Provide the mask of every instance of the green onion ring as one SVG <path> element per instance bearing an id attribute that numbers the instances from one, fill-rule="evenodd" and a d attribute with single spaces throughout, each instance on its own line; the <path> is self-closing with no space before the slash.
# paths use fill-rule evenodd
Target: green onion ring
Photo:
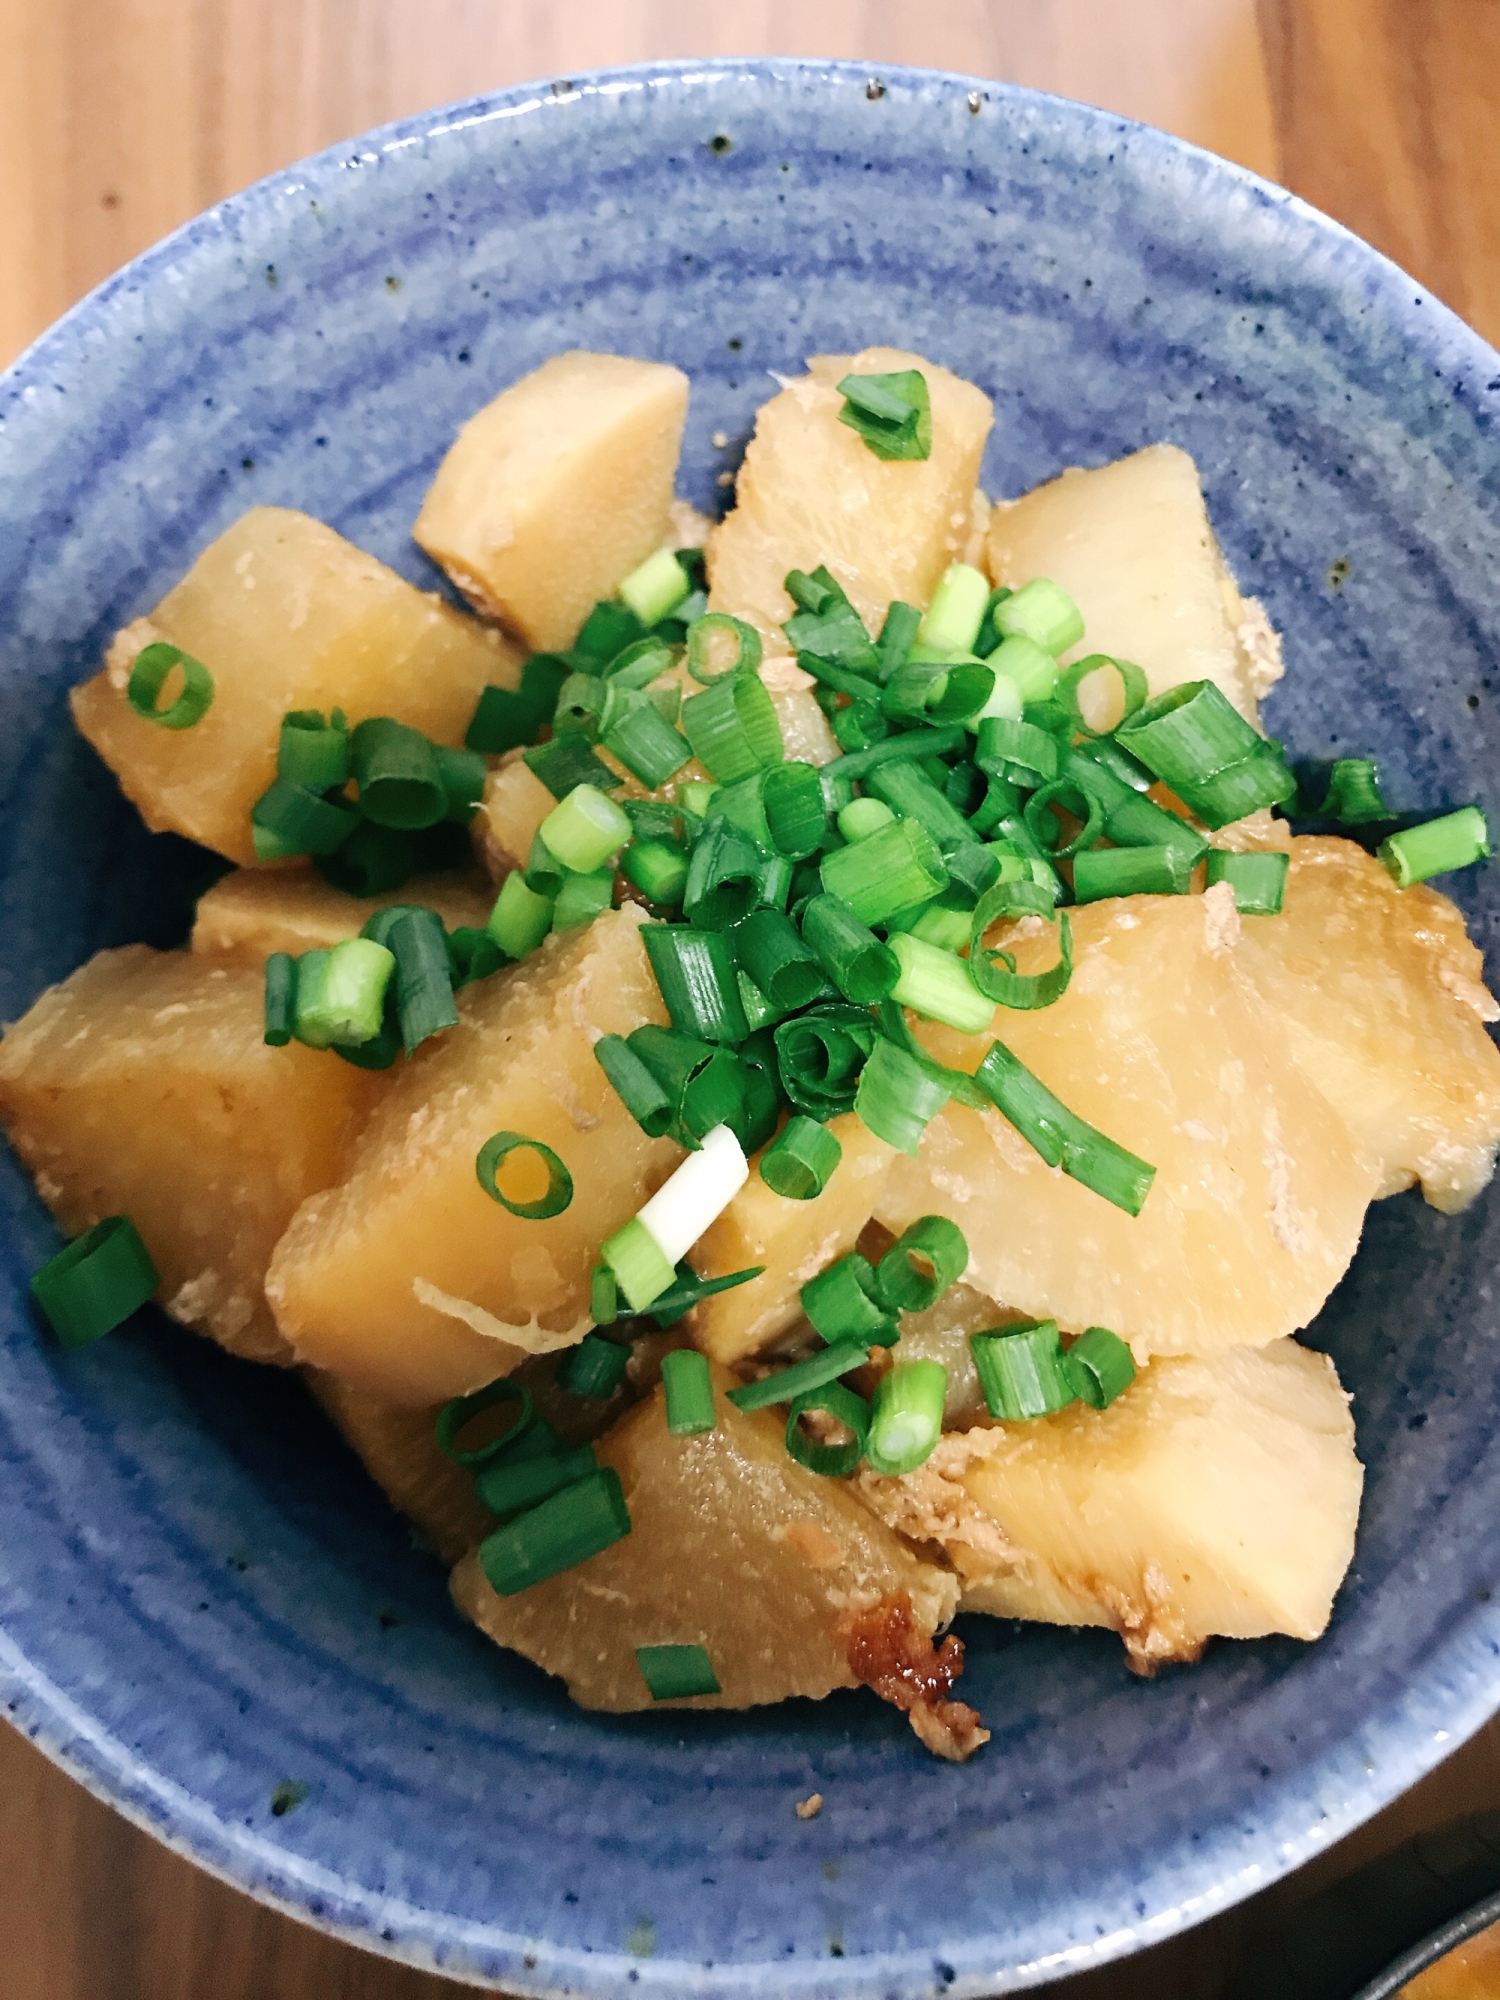
<path id="1" fill-rule="evenodd" d="M 1071 922 L 1067 911 L 1053 911 L 1050 891 L 1035 882 L 1023 881 L 996 884 L 979 899 L 971 922 L 969 974 L 983 996 L 1016 1010 L 1034 1010 L 1054 1004 L 1067 989 L 1073 968 Z M 1012 954 L 984 947 L 983 938 L 990 926 L 1006 917 L 1030 914 L 1059 919 L 1059 961 L 1042 974 L 1018 975 Z"/>
<path id="2" fill-rule="evenodd" d="M 1061 673 L 1054 687 L 1053 696 L 1071 715 L 1078 731 L 1091 741 L 1110 736 L 1144 706 L 1149 694 L 1149 684 L 1145 672 L 1134 663 L 1102 653 L 1094 653 L 1071 665 Z M 1082 682 L 1096 672 L 1112 666 L 1118 673 L 1122 684 L 1123 710 L 1119 720 L 1108 730 L 1096 730 L 1089 725 L 1082 713 L 1078 692 Z"/>
<path id="3" fill-rule="evenodd" d="M 872 1409 L 866 1400 L 836 1381 L 796 1397 L 790 1405 L 785 1436 L 787 1453 L 800 1465 L 820 1476 L 844 1477 L 853 1472 L 864 1454 Z M 854 1435 L 844 1444 L 818 1444 L 806 1438 L 799 1427 L 802 1414 L 815 1411 L 826 1413 L 845 1425 Z"/>
<path id="4" fill-rule="evenodd" d="M 487 1140 L 476 1157 L 476 1172 L 480 1185 L 489 1196 L 517 1217 L 529 1220 L 548 1219 L 562 1213 L 571 1203 L 574 1191 L 571 1174 L 557 1154 L 543 1143 L 511 1131 L 499 1131 Z M 512 1202 L 501 1192 L 496 1178 L 499 1164 L 516 1149 L 530 1149 L 540 1157 L 548 1168 L 550 1179 L 547 1193 L 538 1201 L 523 1203 Z"/>
<path id="5" fill-rule="evenodd" d="M 526 1387 L 512 1378 L 502 1378 L 471 1394 L 450 1399 L 439 1412 L 436 1422 L 436 1438 L 440 1449 L 455 1463 L 466 1468 L 476 1468 L 498 1457 L 516 1443 L 533 1422 L 535 1414 L 532 1398 Z M 456 1441 L 465 1426 L 475 1417 L 499 1403 L 514 1402 L 520 1407 L 515 1422 L 499 1436 L 471 1451 L 459 1450 Z"/>
<path id="6" fill-rule="evenodd" d="M 216 691 L 213 676 L 204 664 L 169 642 L 157 641 L 142 648 L 133 663 L 127 687 L 127 699 L 137 714 L 168 729 L 179 730 L 194 726 L 210 708 Z M 165 710 L 157 710 L 156 700 L 170 672 L 180 666 L 184 676 L 183 689 Z"/>
<path id="7" fill-rule="evenodd" d="M 753 626 L 726 613 L 708 612 L 695 619 L 686 629 L 686 667 L 692 679 L 704 686 L 742 670 L 753 673 L 759 669 L 763 652 L 761 636 Z M 731 633 L 737 640 L 737 652 L 732 664 L 721 672 L 711 671 L 708 659 L 708 645 L 715 632 Z"/>
<path id="8" fill-rule="evenodd" d="M 1026 803 L 1023 812 L 1025 825 L 1051 861 L 1068 859 L 1098 837 L 1103 829 L 1104 814 L 1102 806 L 1091 790 L 1069 779 L 1059 779 L 1038 789 Z M 1065 794 L 1083 802 L 1086 808 L 1085 823 L 1073 839 L 1063 846 L 1050 842 L 1044 836 L 1045 816 L 1055 799 L 1066 801 Z M 1060 836 L 1061 828 L 1054 814 L 1052 824 L 1054 834 Z"/>

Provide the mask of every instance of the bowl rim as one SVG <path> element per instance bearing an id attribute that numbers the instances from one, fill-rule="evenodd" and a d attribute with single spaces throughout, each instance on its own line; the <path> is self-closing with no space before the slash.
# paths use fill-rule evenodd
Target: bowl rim
<path id="1" fill-rule="evenodd" d="M 1236 184 L 1270 210 L 1286 217 L 1358 273 L 1367 302 L 1405 347 L 1442 362 L 1458 389 L 1500 388 L 1500 355 L 1467 323 L 1390 258 L 1298 195 L 1197 144 L 1082 101 L 1012 83 L 927 67 L 811 57 L 737 56 L 649 61 L 521 82 L 387 122 L 278 169 L 196 214 L 101 281 L 41 333 L 0 375 L 0 444 L 8 415 L 56 366 L 70 364 L 101 307 L 232 239 L 236 224 L 343 172 L 474 127 L 562 110 L 576 100 L 738 80 L 747 85 L 880 84 L 916 96 L 957 93 L 993 106 L 1037 106 L 1080 131 L 1126 135 L 1137 150 L 1163 161 L 1196 161 L 1209 176 Z M 298 1922 L 366 1950 L 486 1989 L 548 1996 L 612 1988 L 617 1979 L 605 1955 L 558 1957 L 497 1981 L 444 1963 L 445 1952 L 471 1938 L 493 1951 L 501 1937 L 496 1926 L 443 1917 L 342 1877 L 217 1814 L 143 1761 L 50 1680 L 0 1627 L 0 1690 L 8 1719 L 58 1767 L 151 1837 L 209 1874 Z M 1303 1816 L 1269 1813 L 1261 1822 L 1263 1861 L 1222 1874 L 1210 1890 L 1158 1909 L 1140 1922 L 983 1980 L 962 1971 L 948 1992 L 1021 1991 L 1112 1962 L 1197 1925 L 1287 1875 L 1373 1816 L 1454 1751 L 1500 1708 L 1500 1605 L 1486 1623 L 1482 1607 L 1470 1606 L 1424 1674 L 1362 1728 L 1365 1788 L 1311 1825 Z M 810 1984 L 843 1996 L 931 1991 L 931 1973 L 910 1954 L 893 1949 L 826 1967 L 775 1968 L 787 1992 Z M 748 1992 L 776 1963 L 769 1959 L 689 1972 L 693 1984 L 679 1984 L 667 1962 L 641 1963 L 636 1992 Z M 1309 1768 L 1334 1766 L 1337 1747 Z"/>

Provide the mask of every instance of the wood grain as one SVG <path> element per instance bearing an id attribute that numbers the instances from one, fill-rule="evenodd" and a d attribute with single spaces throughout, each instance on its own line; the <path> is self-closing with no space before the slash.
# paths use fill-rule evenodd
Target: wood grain
<path id="1" fill-rule="evenodd" d="M 9 358 L 92 284 L 195 211 L 286 162 L 383 120 L 507 83 L 643 59 L 764 52 L 926 64 L 1058 90 L 1163 126 L 1287 184 L 1370 238 L 1494 338 L 1500 334 L 1500 178 L 1491 167 L 1491 132 L 1500 95 L 1500 0 L 923 0 L 531 0 L 0 0 L 0 359 Z M 169 1854 L 59 1774 L 15 1733 L 0 1729 L 0 2000 L 435 2000 L 467 1989 L 340 1945 L 259 1906 Z M 1298 1897 L 1423 1828 L 1500 1800 L 1500 1724 L 1495 1724 L 1389 1811 L 1291 1881 L 1134 1961 L 1051 1988 L 1063 2000 L 1215 2000 L 1226 1972 Z"/>

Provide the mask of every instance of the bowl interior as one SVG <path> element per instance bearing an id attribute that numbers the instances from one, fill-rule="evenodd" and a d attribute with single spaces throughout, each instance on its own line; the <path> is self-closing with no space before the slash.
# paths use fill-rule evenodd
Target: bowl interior
<path id="1" fill-rule="evenodd" d="M 547 355 L 576 344 L 674 360 L 694 382 L 682 481 L 692 500 L 717 509 L 760 402 L 808 354 L 888 340 L 930 355 L 991 391 L 998 415 L 984 477 L 998 496 L 1165 437 L 1195 454 L 1230 565 L 1284 633 L 1289 671 L 1267 721 L 1300 757 L 1371 751 L 1402 810 L 1488 797 L 1500 621 L 1500 360 L 1401 274 L 1300 204 L 1187 147 L 1089 110 L 993 85 L 907 72 L 871 100 L 862 70 L 729 62 L 518 91 L 394 129 L 283 175 L 194 223 L 84 303 L 0 385 L 0 898 L 5 1018 L 103 944 L 181 939 L 205 857 L 144 830 L 68 724 L 64 692 L 246 505 L 302 506 L 429 588 L 437 579 L 408 536 L 424 487 L 459 421 Z M 739 1716 L 590 1718 L 539 1672 L 490 1648 L 449 1609 L 443 1579 L 288 1378 L 235 1363 L 150 1314 L 101 1347 L 64 1358 L 37 1334 L 24 1284 L 57 1240 L 23 1174 L 0 1161 L 0 1675 L 13 1718 L 94 1787 L 209 1867 L 373 1946 L 528 1991 L 991 1992 L 1048 1978 L 1146 1942 L 1266 1882 L 1385 1803 L 1491 1711 L 1500 1688 L 1491 1527 L 1500 1493 L 1495 1202 L 1445 1220 L 1406 1195 L 1373 1210 L 1356 1264 L 1307 1338 L 1332 1352 L 1353 1399 L 1368 1485 L 1356 1560 L 1323 1643 L 1217 1644 L 1198 1668 L 1135 1682 L 1114 1637 L 968 1620 L 966 1692 L 996 1734 L 967 1767 L 926 1758 L 897 1714 L 860 1695 Z M 1500 925 L 1492 873 L 1455 885 L 1481 945 Z M 817 1789 L 825 1810 L 804 1824 L 792 1805 Z"/>

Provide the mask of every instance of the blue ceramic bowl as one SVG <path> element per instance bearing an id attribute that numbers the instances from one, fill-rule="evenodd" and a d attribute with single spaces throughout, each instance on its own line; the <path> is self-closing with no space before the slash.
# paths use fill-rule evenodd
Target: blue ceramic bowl
<path id="1" fill-rule="evenodd" d="M 109 631 L 147 606 L 252 501 L 305 507 L 424 584 L 433 578 L 407 532 L 456 425 L 502 386 L 572 344 L 671 359 L 693 378 L 683 483 L 713 507 L 772 380 L 811 353 L 889 340 L 924 352 L 992 391 L 998 412 L 985 483 L 1001 495 L 1165 437 L 1195 454 L 1232 568 L 1284 630 L 1290 673 L 1267 718 L 1301 755 L 1371 750 L 1399 808 L 1490 797 L 1500 611 L 1500 359 L 1403 274 L 1297 201 L 1187 146 L 1077 105 L 940 75 L 761 61 L 672 67 L 518 90 L 395 127 L 280 175 L 198 220 L 91 296 L 24 359 L 0 389 L 0 771 L 5 1017 L 104 944 L 180 939 L 203 857 L 144 831 L 68 724 L 64 690 L 93 670 Z M 288 1377 L 239 1365 L 150 1315 L 96 1349 L 65 1357 L 37 1333 L 24 1285 L 57 1238 L 22 1173 L 0 1165 L 0 1680 L 10 1716 L 69 1771 L 176 1848 L 256 1894 L 378 1950 L 529 1992 L 907 1996 L 1011 1990 L 1123 1954 L 1231 1903 L 1343 1834 L 1421 1775 L 1499 1703 L 1496 1202 L 1447 1221 L 1407 1195 L 1374 1210 L 1356 1266 L 1312 1331 L 1352 1389 L 1368 1486 L 1356 1560 L 1323 1643 L 1218 1644 L 1199 1668 L 1135 1682 L 1113 1637 L 970 1621 L 966 1692 L 996 1732 L 986 1752 L 959 1769 L 927 1758 L 898 1714 L 863 1694 L 742 1715 L 602 1719 L 574 1710 L 557 1683 L 489 1647 L 450 1611 L 443 1582 Z M 1455 885 L 1483 943 L 1500 918 L 1492 872 Z M 805 1824 L 792 1805 L 816 1788 L 827 1805 Z"/>

